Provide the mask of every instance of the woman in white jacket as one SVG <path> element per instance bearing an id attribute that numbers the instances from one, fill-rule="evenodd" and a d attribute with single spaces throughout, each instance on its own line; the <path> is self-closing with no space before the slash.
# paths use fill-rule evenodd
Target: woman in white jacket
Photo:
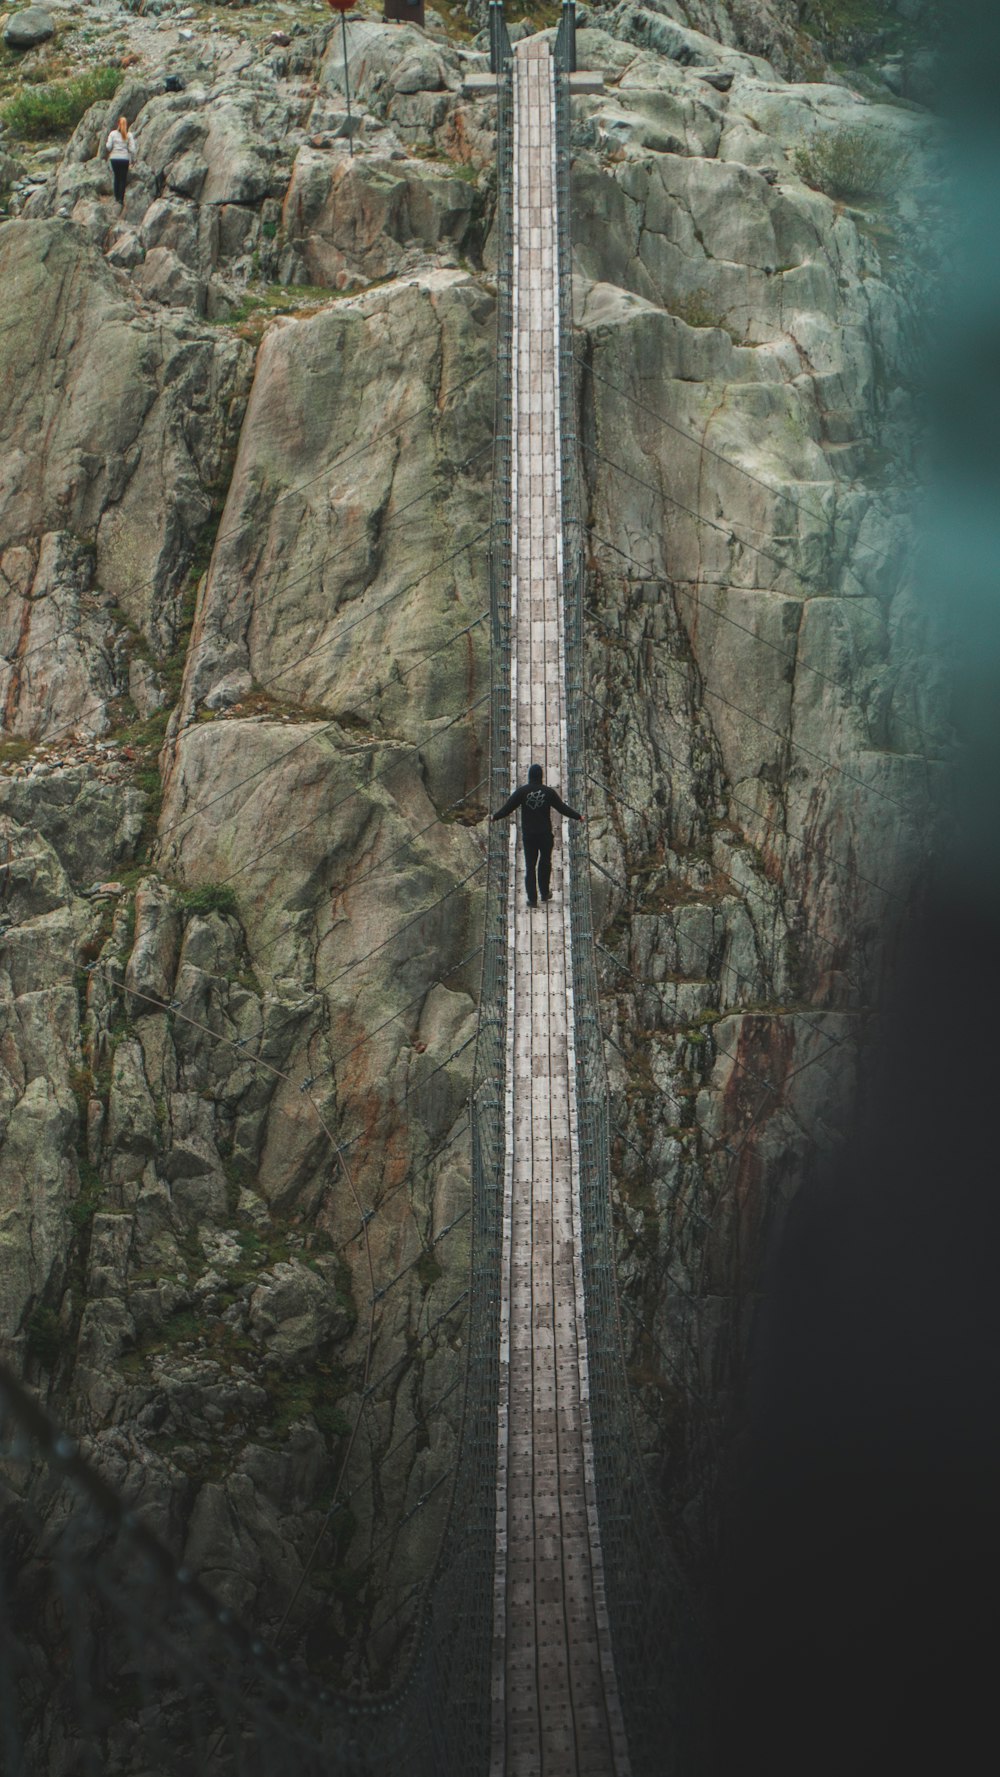
<path id="1" fill-rule="evenodd" d="M 112 130 L 107 138 L 106 149 L 109 156 L 114 180 L 114 197 L 123 209 L 129 170 L 137 152 L 136 141 L 126 118 L 123 114 L 118 121 L 117 127 Z"/>

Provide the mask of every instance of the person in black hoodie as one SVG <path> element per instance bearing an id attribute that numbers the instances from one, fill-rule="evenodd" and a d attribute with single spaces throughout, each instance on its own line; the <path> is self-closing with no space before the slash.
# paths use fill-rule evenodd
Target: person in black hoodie
<path id="1" fill-rule="evenodd" d="M 542 765 L 534 764 L 529 768 L 528 781 L 515 790 L 500 809 L 491 815 L 493 822 L 506 817 L 521 808 L 521 834 L 525 860 L 525 882 L 528 905 L 536 906 L 539 893 L 543 902 L 550 901 L 551 862 L 554 839 L 550 811 L 554 808 L 564 816 L 581 822 L 584 817 L 564 803 L 555 788 L 544 784 Z"/>

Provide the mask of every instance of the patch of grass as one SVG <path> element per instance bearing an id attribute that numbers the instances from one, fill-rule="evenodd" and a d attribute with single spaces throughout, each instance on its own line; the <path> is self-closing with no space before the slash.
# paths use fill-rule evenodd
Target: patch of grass
<path id="1" fill-rule="evenodd" d="M 0 117 L 13 136 L 22 140 L 35 141 L 70 133 L 92 104 L 112 97 L 123 81 L 120 69 L 105 66 L 91 70 L 72 79 L 26 88 L 3 106 Z"/>
<path id="2" fill-rule="evenodd" d="M 503 10 L 508 26 L 524 21 L 532 24 L 537 31 L 557 28 L 561 18 L 561 5 L 558 0 L 507 0 Z"/>
<path id="3" fill-rule="evenodd" d="M 675 299 L 672 310 L 675 315 L 693 328 L 714 328 L 727 332 L 735 340 L 733 333 L 718 312 L 712 306 L 704 290 L 699 289 L 691 293 L 688 297 Z"/>
<path id="4" fill-rule="evenodd" d="M 279 1233 L 270 1234 L 266 1240 L 257 1230 L 250 1229 L 239 1232 L 238 1240 L 243 1256 L 243 1262 L 229 1269 L 228 1278 L 230 1285 L 237 1285 L 256 1280 L 258 1271 L 271 1265 L 290 1260 L 291 1249 Z"/>
<path id="5" fill-rule="evenodd" d="M 326 287 L 309 286 L 251 285 L 247 289 L 241 302 L 225 316 L 219 316 L 213 324 L 238 326 L 254 319 L 260 320 L 277 315 L 296 315 L 303 311 L 310 313 L 314 308 L 335 298 L 339 293 Z"/>
<path id="6" fill-rule="evenodd" d="M 325 721 L 329 719 L 329 712 L 321 706 L 298 703 L 290 699 L 278 697 L 256 685 L 248 694 L 231 706 L 231 713 L 240 717 L 269 716 L 283 717 L 302 722 Z"/>
<path id="7" fill-rule="evenodd" d="M 225 979 L 230 986 L 240 989 L 255 996 L 259 999 L 263 997 L 263 990 L 258 979 L 250 968 L 233 968 L 225 971 Z"/>
<path id="8" fill-rule="evenodd" d="M 145 719 L 138 719 L 127 726 L 118 730 L 115 737 L 121 745 L 128 745 L 136 749 L 153 749 L 158 752 L 164 740 L 170 713 L 166 708 Z"/>
<path id="9" fill-rule="evenodd" d="M 84 1158 L 80 1157 L 77 1162 L 80 1176 L 80 1191 L 68 1207 L 68 1220 L 75 1233 L 82 1234 L 88 1229 L 99 1204 L 101 1188 L 101 1180 L 97 1168 Z"/>
<path id="10" fill-rule="evenodd" d="M 901 44 L 920 40 L 921 33 L 891 10 L 885 0 L 806 0 L 800 1 L 799 11 L 801 29 L 817 41 L 847 53 L 853 45 L 864 50 L 880 43 L 884 49 L 889 43 Z"/>
<path id="11" fill-rule="evenodd" d="M 806 4 L 800 7 L 803 28 L 807 31 L 821 29 L 867 28 L 874 29 L 885 23 L 884 5 L 877 0 L 806 0 Z"/>
<path id="12" fill-rule="evenodd" d="M 847 202 L 863 202 L 887 196 L 897 187 L 909 160 L 906 150 L 872 127 L 843 127 L 819 134 L 797 148 L 793 157 L 796 170 L 807 184 L 835 199 Z"/>
<path id="13" fill-rule="evenodd" d="M 95 1089 L 94 1075 L 88 1066 L 82 1065 L 72 1068 L 69 1075 L 69 1085 L 76 1099 L 80 1116 L 85 1125 L 89 1103 Z"/>
<path id="14" fill-rule="evenodd" d="M 470 19 L 462 6 L 445 6 L 438 8 L 443 28 L 451 39 L 463 43 L 470 43 L 477 34 L 480 27 Z M 508 5 L 507 11 L 509 17 L 510 9 Z"/>
<path id="15" fill-rule="evenodd" d="M 206 884 L 183 892 L 180 897 L 182 907 L 190 914 L 205 915 L 216 912 L 238 916 L 238 903 L 234 891 L 227 884 Z"/>
<path id="16" fill-rule="evenodd" d="M 433 1249 L 426 1249 L 421 1255 L 414 1268 L 422 1290 L 425 1294 L 442 1275 L 443 1269 Z"/>
<path id="17" fill-rule="evenodd" d="M 34 749 L 33 743 L 20 739 L 12 739 L 0 744 L 0 771 L 5 766 L 19 763 L 30 757 Z"/>
<path id="18" fill-rule="evenodd" d="M 268 1427 L 268 1431 L 282 1439 L 294 1424 L 311 1417 L 328 1444 L 349 1434 L 350 1423 L 342 1409 L 329 1396 L 343 1382 L 324 1365 L 300 1376 L 290 1377 L 283 1372 L 269 1369 L 262 1378 L 272 1406 L 273 1416 Z"/>
<path id="19" fill-rule="evenodd" d="M 168 711 L 161 712 L 165 728 L 170 708 L 178 700 L 187 658 L 188 645 L 195 615 L 199 583 L 209 564 L 224 504 L 224 493 L 211 516 L 200 529 L 178 615 L 177 641 L 172 653 L 157 663 L 159 673 L 168 701 Z"/>
<path id="20" fill-rule="evenodd" d="M 28 1351 L 47 1371 L 54 1369 L 59 1357 L 62 1346 L 62 1333 L 58 1317 L 52 1307 L 40 1306 L 36 1307 L 29 1318 L 26 1330 Z"/>
<path id="21" fill-rule="evenodd" d="M 413 158 L 440 166 L 450 176 L 475 185 L 484 167 L 456 161 L 439 149 L 432 143 L 421 143 L 412 147 L 410 151 Z"/>
<path id="22" fill-rule="evenodd" d="M 168 1348 L 197 1341 L 202 1332 L 201 1322 L 192 1308 L 179 1308 L 167 1318 L 161 1331 L 161 1338 L 164 1347 Z"/>

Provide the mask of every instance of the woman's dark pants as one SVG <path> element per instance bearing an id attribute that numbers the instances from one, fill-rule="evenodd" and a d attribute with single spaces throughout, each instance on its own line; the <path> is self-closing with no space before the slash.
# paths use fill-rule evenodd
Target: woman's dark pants
<path id="1" fill-rule="evenodd" d="M 542 899 L 548 898 L 550 889 L 553 834 L 537 836 L 522 835 L 525 860 L 525 885 L 528 902 L 534 904 L 540 894 Z M 536 886 L 536 866 L 537 870 L 537 891 Z"/>
<path id="2" fill-rule="evenodd" d="M 127 159 L 116 159 L 112 158 L 110 163 L 114 180 L 114 199 L 121 205 L 124 201 L 129 171 L 130 163 Z"/>

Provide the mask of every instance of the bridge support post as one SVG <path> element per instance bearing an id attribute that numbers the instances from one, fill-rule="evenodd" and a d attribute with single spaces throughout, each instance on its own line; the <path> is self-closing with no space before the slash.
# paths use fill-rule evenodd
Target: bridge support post
<path id="1" fill-rule="evenodd" d="M 489 0 L 490 71 L 498 75 L 502 70 L 502 37 L 504 22 L 502 0 Z"/>
<path id="2" fill-rule="evenodd" d="M 563 0 L 562 11 L 562 22 L 564 27 L 563 42 L 563 51 L 565 59 L 565 72 L 570 73 L 576 72 L 577 67 L 576 52 L 576 39 L 575 0 Z"/>

